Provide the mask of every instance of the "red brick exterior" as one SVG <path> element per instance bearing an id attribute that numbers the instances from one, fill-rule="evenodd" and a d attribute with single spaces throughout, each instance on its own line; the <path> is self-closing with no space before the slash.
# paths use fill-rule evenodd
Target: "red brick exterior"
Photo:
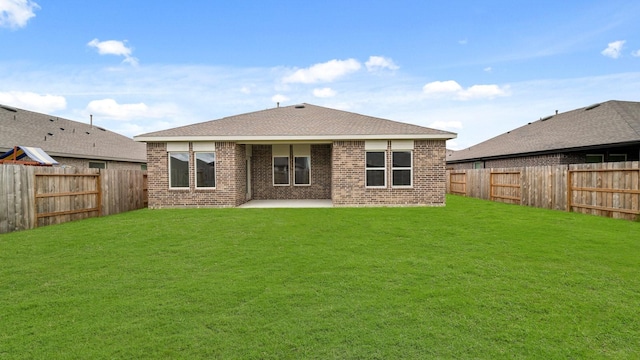
<path id="1" fill-rule="evenodd" d="M 293 178 L 290 186 L 273 186 L 271 145 L 251 145 L 251 181 L 252 199 L 332 199 L 335 206 L 437 206 L 445 204 L 445 140 L 414 141 L 413 160 L 413 186 L 409 188 L 391 188 L 391 156 L 387 156 L 387 188 L 365 188 L 365 141 L 337 141 L 332 144 L 311 144 L 311 186 L 293 186 Z M 189 189 L 169 189 L 168 155 L 166 143 L 147 143 L 149 208 L 174 207 L 235 207 L 247 201 L 246 173 L 247 145 L 218 141 L 215 145 L 216 159 L 216 189 L 196 189 L 194 181 L 194 160 L 193 145 L 189 144 L 190 163 L 189 176 Z M 293 170 L 293 154 L 289 156 Z"/>
<path id="2" fill-rule="evenodd" d="M 181 189 L 169 189 L 168 154 L 166 150 L 166 143 L 147 143 L 148 168 L 148 195 L 150 208 L 175 207 L 235 207 L 245 202 L 245 195 L 246 191 L 244 174 L 245 169 L 244 162 L 245 154 L 243 145 L 238 146 L 234 143 L 220 142 L 216 144 L 216 189 L 196 189 L 194 181 L 194 155 L 191 143 L 189 147 L 190 151 L 189 188 Z"/>
<path id="3" fill-rule="evenodd" d="M 311 186 L 293 186 L 293 177 L 291 177 L 290 186 L 273 186 L 272 153 L 272 149 L 271 145 L 254 145 L 252 155 L 252 170 L 253 168 L 252 181 L 253 199 L 259 200 L 272 199 L 331 199 L 331 144 L 313 144 L 311 147 Z M 290 151 L 290 168 L 293 172 L 293 153 Z"/>
<path id="4" fill-rule="evenodd" d="M 333 145 L 333 183 L 332 197 L 334 206 L 414 206 L 423 205 L 437 206 L 445 204 L 445 141 L 431 140 L 433 141 L 415 141 L 413 153 L 413 188 L 392 188 L 391 183 L 391 156 L 387 156 L 387 188 L 365 188 L 365 141 L 336 141 Z M 390 155 L 390 146 L 386 150 Z"/>

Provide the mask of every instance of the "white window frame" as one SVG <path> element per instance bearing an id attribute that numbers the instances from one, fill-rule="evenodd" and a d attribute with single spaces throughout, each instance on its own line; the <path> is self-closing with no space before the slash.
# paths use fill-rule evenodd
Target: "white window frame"
<path id="1" fill-rule="evenodd" d="M 189 142 L 166 142 L 167 158 L 168 182 L 169 189 L 176 190 L 188 190 L 190 187 L 190 177 L 187 173 L 187 185 L 185 188 L 184 186 L 176 187 L 172 186 L 171 175 L 171 153 L 187 153 L 187 171 L 190 171 L 191 162 L 190 149 L 189 150 L 190 145 Z"/>
<path id="2" fill-rule="evenodd" d="M 369 151 L 365 151 L 365 188 L 387 188 L 387 150 L 371 150 Z M 382 153 L 384 157 L 384 167 L 367 167 L 367 153 Z M 384 184 L 377 186 L 372 186 L 368 185 L 368 171 L 383 171 L 383 176 Z"/>
<path id="3" fill-rule="evenodd" d="M 391 157 L 391 182 L 392 188 L 413 188 L 413 150 L 392 150 Z M 409 153 L 410 158 L 410 162 L 409 167 L 395 167 L 393 164 L 393 157 L 395 153 Z M 394 185 L 394 171 L 405 171 L 409 169 L 410 179 L 410 183 L 407 185 Z"/>
<path id="4" fill-rule="evenodd" d="M 310 144 L 293 144 L 293 186 L 311 186 L 311 176 L 312 172 L 311 167 L 312 167 L 311 162 L 311 149 Z M 296 165 L 296 160 L 299 158 L 306 158 L 308 166 L 308 183 L 298 183 Z"/>
<path id="5" fill-rule="evenodd" d="M 291 186 L 291 167 L 290 144 L 273 144 L 272 147 L 272 165 L 271 163 L 272 171 L 272 182 L 273 186 Z M 287 183 L 277 184 L 275 183 L 276 173 L 276 169 L 275 164 L 276 158 L 287 158 Z"/>
<path id="6" fill-rule="evenodd" d="M 625 160 L 614 160 L 613 162 L 626 162 L 627 160 L 627 154 L 609 154 L 608 157 L 609 162 L 612 162 L 610 159 L 612 157 L 620 157 L 624 159 Z"/>
<path id="7" fill-rule="evenodd" d="M 585 158 L 585 162 L 588 163 L 603 163 L 604 161 L 604 154 L 586 154 Z M 600 161 L 598 162 L 587 162 L 587 158 L 590 157 L 599 157 L 600 159 Z"/>
<path id="8" fill-rule="evenodd" d="M 190 177 L 187 172 L 187 186 L 173 186 L 172 181 L 172 177 L 171 154 L 187 154 L 187 171 L 188 173 L 191 166 L 191 159 L 189 151 L 172 151 L 167 153 L 168 155 L 168 172 L 169 177 L 168 179 L 169 185 L 169 189 L 174 190 L 188 190 L 190 187 L 189 181 Z"/>
<path id="9" fill-rule="evenodd" d="M 217 159 L 215 151 L 198 151 L 194 153 L 194 183 L 196 189 L 216 189 L 217 183 Z M 209 186 L 198 186 L 198 154 L 213 154 L 213 177 L 214 185 L 213 187 Z"/>
<path id="10" fill-rule="evenodd" d="M 89 161 L 88 164 L 88 168 L 99 169 L 107 169 L 107 163 L 103 161 Z M 91 167 L 92 164 L 100 164 L 104 166 L 102 167 Z"/>

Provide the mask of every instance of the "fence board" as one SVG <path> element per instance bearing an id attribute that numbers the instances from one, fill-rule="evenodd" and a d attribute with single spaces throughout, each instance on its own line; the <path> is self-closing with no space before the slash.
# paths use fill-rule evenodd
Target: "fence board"
<path id="1" fill-rule="evenodd" d="M 59 168 L 48 168 L 9 164 L 2 164 L 0 168 L 0 233 L 5 233 L 96 216 L 107 215 L 147 207 L 147 185 L 146 172 L 139 170 L 110 170 Z M 103 202 L 102 197 L 109 200 Z"/>
<path id="2" fill-rule="evenodd" d="M 453 194 L 453 175 L 460 178 L 464 175 L 467 196 L 490 200 L 517 203 L 528 206 L 575 212 L 633 220 L 640 215 L 640 171 L 639 162 L 621 162 L 613 163 L 564 165 L 497 169 L 448 170 L 450 182 L 449 192 Z"/>

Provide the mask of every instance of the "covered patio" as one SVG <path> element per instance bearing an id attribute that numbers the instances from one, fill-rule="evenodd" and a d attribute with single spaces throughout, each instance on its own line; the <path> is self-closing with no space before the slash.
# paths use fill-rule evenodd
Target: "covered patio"
<path id="1" fill-rule="evenodd" d="M 333 207 L 332 200 L 320 199 L 306 199 L 302 200 L 292 199 L 288 199 L 286 200 L 251 200 L 237 207 L 240 208 L 328 208 Z"/>

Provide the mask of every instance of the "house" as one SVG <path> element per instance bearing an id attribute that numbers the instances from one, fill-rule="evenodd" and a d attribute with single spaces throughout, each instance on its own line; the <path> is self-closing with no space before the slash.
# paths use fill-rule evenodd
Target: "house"
<path id="1" fill-rule="evenodd" d="M 144 145 L 124 136 L 91 124 L 78 122 L 58 117 L 16 108 L 0 104 L 0 153 L 4 153 L 12 149 L 16 146 L 37 147 L 42 149 L 62 166 L 85 168 L 131 169 L 138 170 L 146 168 L 146 149 Z"/>
<path id="2" fill-rule="evenodd" d="M 293 199 L 331 199 L 334 206 L 440 206 L 445 204 L 445 144 L 447 139 L 456 138 L 454 133 L 307 104 L 273 108 L 136 136 L 135 140 L 147 143 L 149 206 L 153 208 L 168 207 L 236 207 L 250 200 Z"/>
<path id="3" fill-rule="evenodd" d="M 456 151 L 447 157 L 447 169 L 498 168 L 530 166 L 553 165 L 599 162 L 638 161 L 640 156 L 640 102 L 618 101 L 611 100 L 566 112 L 548 116 L 463 150 Z"/>

